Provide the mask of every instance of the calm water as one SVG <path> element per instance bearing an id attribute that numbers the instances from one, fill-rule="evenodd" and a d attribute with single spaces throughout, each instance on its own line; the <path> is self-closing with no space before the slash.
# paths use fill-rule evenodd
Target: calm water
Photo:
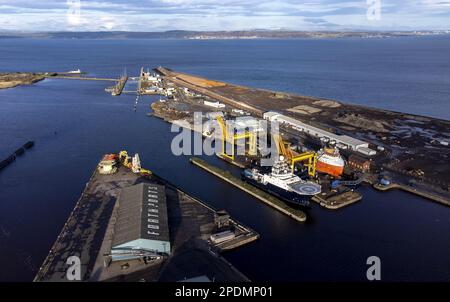
<path id="1" fill-rule="evenodd" d="M 224 208 L 235 217 L 261 234 L 260 241 L 224 255 L 239 269 L 253 280 L 365 280 L 366 258 L 375 254 L 382 259 L 382 279 L 387 280 L 409 280 L 450 281 L 450 212 L 447 208 L 402 192 L 380 193 L 363 186 L 364 201 L 339 212 L 326 211 L 315 206 L 309 213 L 309 223 L 299 224 L 189 164 L 187 157 L 173 157 L 169 152 L 172 135 L 169 124 L 146 116 L 153 98 L 141 98 L 137 112 L 133 112 L 134 97 L 130 95 L 114 98 L 104 93 L 105 83 L 61 80 L 47 80 L 32 86 L 0 91 L 0 154 L 2 158 L 31 138 L 37 145 L 0 174 L 0 280 L 31 280 L 57 236 L 102 154 L 123 149 L 140 153 L 145 166 L 216 208 Z M 137 74 L 140 66 L 163 66 L 234 83 L 337 99 L 349 102 L 450 119 L 448 99 L 450 95 L 450 38 L 403 38 L 380 40 L 219 41 L 184 41 L 172 40 L 154 41 L 0 40 L 0 71 L 62 71 L 79 68 L 93 75 L 115 77 L 126 67 L 130 74 Z M 224 165 L 211 157 L 214 163 Z"/>

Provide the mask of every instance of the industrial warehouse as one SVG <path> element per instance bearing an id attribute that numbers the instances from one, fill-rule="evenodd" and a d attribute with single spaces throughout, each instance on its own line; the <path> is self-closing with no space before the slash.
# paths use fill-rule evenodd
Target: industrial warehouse
<path id="1" fill-rule="evenodd" d="M 78 258 L 81 264 L 80 281 L 114 281 L 118 280 L 137 281 L 176 281 L 201 275 L 207 275 L 214 279 L 226 281 L 247 280 L 244 276 L 220 257 L 219 252 L 236 248 L 258 239 L 259 235 L 249 228 L 235 221 L 225 211 L 217 211 L 197 200 L 148 170 L 142 168 L 138 153 L 130 157 L 126 151 L 107 154 L 102 157 L 85 189 L 35 278 L 35 281 L 68 281 L 64 269 L 67 265 L 65 256 L 68 252 Z M 191 264 L 180 269 L 179 261 Z M 209 263 L 212 267 L 199 266 L 199 263 Z"/>
<path id="2" fill-rule="evenodd" d="M 111 252 L 111 260 L 113 261 L 147 257 L 154 257 L 160 255 L 166 255 L 170 254 L 170 245 L 166 203 L 165 186 L 146 183 L 143 183 L 122 189 L 117 201 L 118 205 L 118 209 L 115 215 L 116 222 L 114 228 L 113 240 Z"/>
<path id="3" fill-rule="evenodd" d="M 338 148 L 347 149 L 359 152 L 365 155 L 376 155 L 376 151 L 369 148 L 369 144 L 368 143 L 352 137 L 345 135 L 338 135 L 318 128 L 304 123 L 298 120 L 281 114 L 276 112 L 267 112 L 263 114 L 263 118 L 271 122 L 278 122 L 287 125 L 291 127 L 295 130 L 303 132 L 311 136 L 316 137 L 327 142 L 331 142 L 335 143 Z"/>

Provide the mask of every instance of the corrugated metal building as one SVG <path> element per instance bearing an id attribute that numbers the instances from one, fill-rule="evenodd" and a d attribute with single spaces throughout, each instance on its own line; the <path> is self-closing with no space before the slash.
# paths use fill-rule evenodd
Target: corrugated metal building
<path id="1" fill-rule="evenodd" d="M 171 247 L 170 245 L 165 186 L 148 183 L 142 183 L 122 189 L 118 198 L 118 208 L 116 215 L 111 253 L 113 260 L 136 258 L 160 254 L 170 254 Z"/>
<path id="2" fill-rule="evenodd" d="M 369 149 L 369 145 L 368 143 L 352 137 L 345 135 L 340 135 L 333 133 L 327 131 L 304 123 L 288 116 L 286 116 L 276 112 L 267 112 L 263 114 L 263 118 L 272 122 L 277 122 L 281 124 L 286 124 L 295 130 L 304 132 L 308 134 L 313 137 L 321 138 L 325 138 L 329 141 L 335 141 L 333 142 L 340 145 L 336 146 L 344 146 L 349 149 L 354 151 L 358 151 L 365 154 L 370 155 L 375 155 L 376 151 Z"/>

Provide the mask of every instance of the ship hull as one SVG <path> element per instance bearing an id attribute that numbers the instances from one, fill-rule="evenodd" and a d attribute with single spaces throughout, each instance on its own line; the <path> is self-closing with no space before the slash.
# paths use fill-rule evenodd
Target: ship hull
<path id="1" fill-rule="evenodd" d="M 289 192 L 282 189 L 269 183 L 266 185 L 252 178 L 248 178 L 244 173 L 241 178 L 246 182 L 272 195 L 289 204 L 301 206 L 305 207 L 309 207 L 312 196 L 308 195 L 300 195 L 294 192 Z"/>
<path id="2" fill-rule="evenodd" d="M 335 177 L 340 177 L 343 173 L 344 167 L 342 166 L 336 166 L 319 161 L 317 161 L 316 169 L 318 172 L 328 174 Z"/>

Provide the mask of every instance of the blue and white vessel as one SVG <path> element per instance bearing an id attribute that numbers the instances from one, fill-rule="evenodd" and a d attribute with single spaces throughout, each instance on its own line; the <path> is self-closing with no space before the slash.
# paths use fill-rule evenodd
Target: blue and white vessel
<path id="1" fill-rule="evenodd" d="M 286 202 L 293 204 L 305 206 L 309 206 L 310 199 L 321 192 L 321 186 L 315 182 L 303 180 L 298 176 L 292 173 L 291 169 L 287 161 L 281 155 L 280 159 L 275 162 L 269 173 L 263 172 L 261 168 L 246 169 L 243 173 L 243 180 L 281 199 Z"/>

